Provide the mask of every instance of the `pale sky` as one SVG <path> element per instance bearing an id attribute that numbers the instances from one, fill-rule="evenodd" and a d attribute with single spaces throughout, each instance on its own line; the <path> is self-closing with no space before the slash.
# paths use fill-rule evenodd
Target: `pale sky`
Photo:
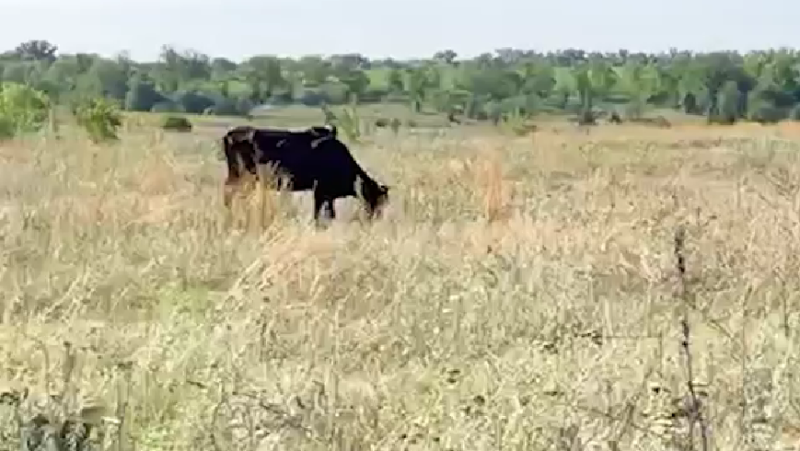
<path id="1" fill-rule="evenodd" d="M 371 57 L 426 57 L 447 47 L 466 57 L 507 47 L 545 51 L 570 47 L 592 50 L 662 51 L 671 48 L 698 50 L 738 49 L 745 50 L 785 46 L 800 47 L 800 3 L 796 0 L 671 0 L 657 1 L 635 0 L 393 0 L 198 0 L 0 0 L 0 51 L 9 50 L 22 41 L 47 38 L 64 52 L 94 52 L 109 56 L 126 49 L 135 60 L 156 58 L 162 43 L 237 60 L 256 54 L 298 55 L 358 52 Z"/>

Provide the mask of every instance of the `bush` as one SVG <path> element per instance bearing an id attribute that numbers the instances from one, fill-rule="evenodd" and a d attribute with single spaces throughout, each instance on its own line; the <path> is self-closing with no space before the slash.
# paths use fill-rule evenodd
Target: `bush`
<path id="1" fill-rule="evenodd" d="M 319 87 L 319 94 L 324 97 L 326 103 L 338 105 L 342 105 L 347 103 L 348 92 L 348 88 L 345 84 L 338 82 L 326 82 Z"/>
<path id="2" fill-rule="evenodd" d="M 525 136 L 535 131 L 536 127 L 534 124 L 528 123 L 528 118 L 526 114 L 522 112 L 519 108 L 503 115 L 499 125 L 504 129 L 518 136 Z"/>
<path id="3" fill-rule="evenodd" d="M 79 126 L 85 129 L 89 135 L 90 139 L 95 142 L 114 141 L 118 139 L 118 130 L 122 123 L 122 116 L 118 105 L 113 101 L 103 98 L 90 98 L 82 101 L 73 108 L 73 113 Z"/>
<path id="4" fill-rule="evenodd" d="M 722 125 L 731 125 L 735 123 L 739 117 L 739 106 L 741 103 L 741 94 L 735 82 L 729 81 L 724 84 L 717 97 L 718 101 L 717 105 L 718 109 L 714 114 L 709 116 L 709 122 Z"/>
<path id="5" fill-rule="evenodd" d="M 204 93 L 199 91 L 194 90 L 192 91 L 184 91 L 174 94 L 172 100 L 181 107 L 182 111 L 195 114 L 200 114 L 207 108 L 212 107 L 216 104 L 213 99 Z"/>
<path id="6" fill-rule="evenodd" d="M 182 106 L 170 100 L 165 100 L 154 105 L 150 110 L 150 112 L 157 113 L 181 113 L 185 111 Z"/>
<path id="7" fill-rule="evenodd" d="M 800 121 L 800 104 L 797 104 L 790 110 L 789 117 L 792 121 Z"/>
<path id="8" fill-rule="evenodd" d="M 766 102 L 762 102 L 755 107 L 751 109 L 748 119 L 762 124 L 770 124 L 779 122 L 787 117 L 787 115 L 784 109 L 771 105 Z"/>
<path id="9" fill-rule="evenodd" d="M 0 138 L 9 138 L 21 133 L 35 132 L 41 130 L 49 119 L 50 101 L 46 94 L 25 85 L 11 82 L 0 83 Z"/>
<path id="10" fill-rule="evenodd" d="M 162 129 L 170 131 L 186 132 L 190 132 L 193 127 L 189 120 L 187 118 L 180 116 L 166 116 L 163 120 L 161 125 Z"/>
<path id="11" fill-rule="evenodd" d="M 251 113 L 255 105 L 251 100 L 245 97 L 239 97 L 236 102 L 236 109 L 240 115 L 249 119 L 252 117 Z"/>
<path id="12" fill-rule="evenodd" d="M 388 94 L 388 90 L 381 88 L 369 87 L 360 97 L 359 101 L 366 103 L 372 103 L 379 102 L 384 100 Z"/>
<path id="13" fill-rule="evenodd" d="M 323 104 L 328 100 L 326 96 L 317 89 L 306 88 L 299 92 L 297 97 L 299 102 L 304 105 L 310 107 L 319 106 Z"/>
<path id="14" fill-rule="evenodd" d="M 249 99 L 223 98 L 217 100 L 214 106 L 205 109 L 202 114 L 206 115 L 235 116 L 240 116 L 244 117 L 248 115 L 253 106 Z"/>

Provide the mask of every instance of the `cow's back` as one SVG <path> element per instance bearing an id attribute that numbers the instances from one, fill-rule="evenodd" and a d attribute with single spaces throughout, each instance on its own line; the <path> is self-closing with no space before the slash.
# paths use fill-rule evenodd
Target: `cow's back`
<path id="1" fill-rule="evenodd" d="M 320 162 L 315 156 L 312 141 L 298 132 L 263 130 L 257 134 L 256 139 L 259 155 L 259 164 L 273 166 L 278 172 L 291 178 L 293 190 L 305 190 L 312 189 L 315 181 L 321 169 Z"/>

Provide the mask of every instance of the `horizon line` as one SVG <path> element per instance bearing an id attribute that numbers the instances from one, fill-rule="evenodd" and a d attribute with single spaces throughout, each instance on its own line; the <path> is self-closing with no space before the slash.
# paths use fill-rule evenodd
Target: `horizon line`
<path id="1" fill-rule="evenodd" d="M 800 48 L 788 45 L 780 45 L 763 48 L 726 48 L 722 47 L 690 48 L 671 47 L 664 49 L 602 48 L 580 47 L 571 46 L 555 48 L 525 48 L 506 46 L 480 52 L 468 52 L 462 53 L 452 47 L 435 50 L 426 56 L 412 56 L 408 55 L 398 56 L 371 54 L 357 51 L 337 52 L 324 52 L 302 53 L 298 52 L 280 53 L 259 53 L 251 54 L 237 58 L 205 52 L 195 47 L 179 45 L 172 43 L 166 43 L 161 45 L 155 53 L 159 54 L 164 47 L 170 47 L 180 53 L 192 52 L 207 56 L 211 60 L 221 58 L 237 63 L 242 63 L 253 57 L 266 56 L 271 56 L 283 59 L 299 59 L 305 57 L 314 57 L 329 58 L 333 56 L 352 55 L 359 55 L 371 61 L 379 61 L 392 60 L 400 62 L 432 59 L 436 52 L 451 50 L 457 54 L 455 61 L 467 61 L 472 60 L 483 54 L 495 55 L 502 50 L 512 50 L 542 54 L 565 52 L 571 50 L 583 51 L 588 54 L 598 53 L 603 54 L 612 54 L 625 51 L 631 54 L 660 55 L 668 54 L 673 52 L 682 53 L 689 52 L 693 54 L 728 53 L 737 53 L 743 55 L 751 53 L 787 51 L 794 53 L 799 52 Z M 81 50 L 63 49 L 55 42 L 44 39 L 28 39 L 18 44 L 36 40 L 49 42 L 57 47 L 57 56 L 81 54 L 94 55 L 109 59 L 113 59 L 125 54 L 131 61 L 139 63 L 148 63 L 157 62 L 160 57 L 140 58 L 133 57 L 133 52 L 128 49 L 117 50 L 111 53 Z M 14 47 L 0 52 L 0 54 L 13 53 Z M 139 54 L 152 52 L 135 52 Z"/>

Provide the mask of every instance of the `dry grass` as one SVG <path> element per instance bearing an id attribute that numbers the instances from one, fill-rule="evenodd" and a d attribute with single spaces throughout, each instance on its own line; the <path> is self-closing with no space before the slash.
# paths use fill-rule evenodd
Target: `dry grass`
<path id="1" fill-rule="evenodd" d="M 32 141 L 0 146 L 0 319 L 0 391 L 9 405 L 25 390 L 29 395 L 19 408 L 0 409 L 0 450 L 17 446 L 14 415 L 63 417 L 92 406 L 97 438 L 113 449 L 164 450 L 374 450 L 700 449 L 700 429 L 708 434 L 709 450 L 765 449 L 800 438 L 798 306 L 800 232 L 798 143 L 782 140 L 788 129 L 686 127 L 669 130 L 621 126 L 595 129 L 585 135 L 564 129 L 543 130 L 532 137 L 409 136 L 399 141 L 382 135 L 353 151 L 372 175 L 394 187 L 387 217 L 371 226 L 351 221 L 346 207 L 331 227 L 317 232 L 311 222 L 311 196 L 270 201 L 262 229 L 234 224 L 222 213 L 221 184 L 224 166 L 205 139 L 143 133 L 126 135 L 118 147 L 95 147 L 70 136 L 58 141 Z M 686 275 L 678 278 L 673 240 L 677 229 L 686 229 Z M 684 314 L 691 331 L 691 376 L 682 349 Z M 688 418 L 702 417 L 690 444 Z"/>

